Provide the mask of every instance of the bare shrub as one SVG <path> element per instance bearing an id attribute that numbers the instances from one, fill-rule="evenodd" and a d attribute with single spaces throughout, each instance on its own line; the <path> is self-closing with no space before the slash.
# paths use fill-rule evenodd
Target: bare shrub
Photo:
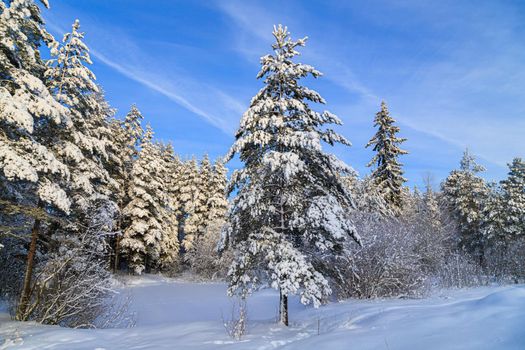
<path id="1" fill-rule="evenodd" d="M 56 234 L 53 238 L 58 247 L 48 252 L 47 258 L 38 264 L 36 268 L 36 274 L 32 288 L 30 305 L 20 319 L 27 320 L 35 320 L 42 323 L 59 325 L 71 327 L 95 327 L 94 322 L 99 315 L 104 312 L 106 298 L 111 290 L 111 277 L 106 267 L 104 240 L 88 230 L 83 235 Z"/>
<path id="2" fill-rule="evenodd" d="M 24 241 L 19 239 L 8 237 L 0 237 L 0 244 L 3 244 L 3 249 L 0 249 L 0 297 L 9 303 L 9 305 L 14 305 L 18 297 L 18 294 L 21 288 L 25 267 L 25 255 L 27 252 L 23 245 Z"/>
<path id="3" fill-rule="evenodd" d="M 485 250 L 485 257 L 484 255 L 487 275 L 491 276 L 495 281 L 503 283 L 519 283 L 525 281 L 525 239 L 521 238 L 507 241 L 489 241 Z"/>
<path id="4" fill-rule="evenodd" d="M 441 268 L 436 273 L 438 287 L 451 288 L 460 288 L 478 286 L 486 284 L 488 280 L 482 269 L 475 258 L 471 257 L 460 251 L 455 252 L 451 252 L 446 258 Z"/>
<path id="5" fill-rule="evenodd" d="M 204 235 L 196 240 L 193 248 L 188 252 L 186 257 L 192 272 L 206 279 L 211 279 L 224 278 L 226 275 L 232 259 L 231 252 L 227 251 L 220 255 L 217 248 L 220 238 L 222 229 L 224 222 L 219 221 L 209 224 Z"/>
<path id="6" fill-rule="evenodd" d="M 246 333 L 247 319 L 247 308 L 246 299 L 239 297 L 236 302 L 234 301 L 232 302 L 231 315 L 229 319 L 225 319 L 223 314 L 222 319 L 223 325 L 228 335 L 232 338 L 236 340 L 241 340 Z"/>
<path id="7" fill-rule="evenodd" d="M 342 298 L 350 297 L 367 298 L 416 295 L 426 278 L 422 272 L 421 257 L 417 254 L 415 241 L 410 226 L 400 220 L 392 219 L 369 220 L 368 215 L 362 215 L 353 219 L 363 238 L 363 247 L 350 246 L 348 256 L 339 262 L 339 268 L 340 276 L 337 284 L 338 296 Z"/>
<path id="8" fill-rule="evenodd" d="M 136 322 L 136 314 L 133 312 L 129 312 L 129 307 L 132 301 L 132 294 L 128 291 L 124 290 L 112 291 L 110 296 L 105 299 L 105 304 L 103 308 L 103 312 L 99 314 L 94 323 L 95 328 L 130 328 L 135 326 Z"/>

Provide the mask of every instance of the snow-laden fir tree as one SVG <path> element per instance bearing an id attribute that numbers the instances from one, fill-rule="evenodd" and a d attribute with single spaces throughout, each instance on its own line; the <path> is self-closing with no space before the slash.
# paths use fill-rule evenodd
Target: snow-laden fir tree
<path id="1" fill-rule="evenodd" d="M 136 274 L 141 274 L 147 267 L 155 265 L 158 261 L 160 254 L 160 243 L 163 236 L 163 228 L 162 223 L 164 218 L 163 195 L 164 185 L 158 171 L 164 165 L 158 149 L 152 142 L 153 130 L 148 126 L 142 140 L 138 157 L 134 162 L 131 172 L 131 179 L 128 189 L 128 196 L 130 200 L 122 212 L 125 217 L 123 237 L 121 241 L 122 248 L 128 259 L 129 266 L 133 269 Z"/>
<path id="2" fill-rule="evenodd" d="M 69 167 L 59 160 L 45 137 L 50 131 L 53 135 L 71 127 L 71 121 L 67 109 L 55 100 L 45 85 L 43 79 L 45 65 L 41 58 L 39 49 L 42 44 L 47 45 L 53 54 L 56 49 L 56 41 L 45 29 L 38 5 L 33 0 L 8 0 L 0 2 L 0 198 L 5 206 L 32 219 L 31 237 L 26 258 L 26 266 L 17 313 L 17 319 L 25 319 L 27 307 L 30 300 L 34 261 L 41 229 L 42 221 L 47 221 L 56 215 L 69 213 L 71 202 L 63 186 L 69 179 Z M 48 1 L 41 1 L 47 7 Z"/>
<path id="3" fill-rule="evenodd" d="M 302 304 L 312 303 L 318 307 L 325 297 L 331 293 L 327 278 L 315 267 L 325 256 L 343 253 L 345 243 L 350 237 L 359 242 L 359 237 L 346 215 L 352 206 L 350 195 L 342 182 L 342 176 L 353 172 L 350 168 L 334 156 L 323 152 L 321 143 L 350 145 L 347 140 L 332 130 L 328 125 L 341 123 L 340 119 L 328 112 L 319 113 L 311 109 L 308 102 L 325 103 L 324 99 L 316 92 L 299 84 L 299 80 L 309 76 L 316 78 L 322 74 L 309 65 L 294 62 L 293 58 L 299 54 L 297 48 L 305 45 L 306 39 L 292 40 L 286 27 L 280 25 L 273 30 L 275 41 L 272 47 L 274 52 L 261 58 L 262 67 L 256 78 L 264 78 L 264 86 L 252 100 L 249 108 L 242 117 L 235 141 L 226 159 L 238 155 L 245 166 L 233 174 L 230 188 L 235 194 L 229 215 L 229 228 L 224 234 L 221 248 L 229 247 L 234 250 L 235 257 L 229 272 L 229 294 L 238 293 L 244 297 L 260 285 L 268 283 L 271 287 L 281 291 L 280 320 L 283 324 L 288 325 L 287 295 L 300 295 Z"/>
<path id="4" fill-rule="evenodd" d="M 423 206 L 422 211 L 424 215 L 424 218 L 430 228 L 438 234 L 442 227 L 440 210 L 438 201 L 436 197 L 436 194 L 433 190 L 431 184 L 426 184 L 426 190 L 423 197 Z"/>
<path id="5" fill-rule="evenodd" d="M 48 44 L 53 53 L 57 44 L 42 25 L 43 21 L 40 14 L 40 9 L 34 1 L 19 0 L 0 2 L 0 166 L 1 184 L 7 186 L 25 183 L 24 189 L 36 194 L 43 203 L 48 203 L 65 212 L 69 211 L 70 201 L 59 182 L 69 177 L 69 168 L 58 160 L 49 145 L 45 144 L 41 132 L 43 128 L 58 130 L 71 128 L 71 121 L 68 111 L 55 100 L 42 81 L 45 65 L 40 57 L 39 48 L 42 43 Z M 6 188 L 3 194 L 16 196 L 16 188 Z"/>
<path id="6" fill-rule="evenodd" d="M 504 193 L 503 198 L 504 205 L 507 218 L 505 225 L 505 230 L 504 234 L 510 238 L 515 238 L 519 236 L 525 236 L 525 162 L 520 158 L 515 158 L 509 166 L 508 178 L 501 182 L 501 186 Z"/>
<path id="7" fill-rule="evenodd" d="M 195 180 L 198 174 L 198 167 L 195 159 L 190 159 L 192 160 L 183 161 L 181 165 L 180 174 L 177 184 L 176 191 L 179 201 L 179 210 L 177 219 L 179 226 L 179 231 L 178 236 L 181 243 L 181 253 L 185 251 L 183 242 L 185 234 L 185 227 L 187 219 L 193 210 L 192 203 L 193 197 L 197 187 L 194 186 Z"/>
<path id="8" fill-rule="evenodd" d="M 132 105 L 124 120 L 122 125 L 125 131 L 125 141 L 127 157 L 126 158 L 126 163 L 127 170 L 131 169 L 134 159 L 136 159 L 139 151 L 139 147 L 142 141 L 144 135 L 144 131 L 141 125 L 143 118 L 142 114 L 136 106 L 137 105 Z"/>
<path id="9" fill-rule="evenodd" d="M 481 222 L 480 226 L 484 241 L 492 244 L 507 243 L 510 237 L 506 236 L 506 224 L 508 218 L 506 204 L 504 199 L 505 195 L 503 189 L 497 183 L 489 183 L 487 186 L 488 190 L 488 194 L 486 199 L 483 204 Z"/>
<path id="10" fill-rule="evenodd" d="M 345 184 L 352 195 L 352 199 L 354 200 L 355 210 L 352 216 L 358 216 L 362 219 L 366 218 L 367 220 L 376 221 L 388 217 L 393 217 L 394 213 L 374 183 L 372 178 L 368 176 L 362 179 L 358 178 L 357 174 L 344 177 Z"/>
<path id="11" fill-rule="evenodd" d="M 225 220 L 228 207 L 227 190 L 227 170 L 222 159 L 219 159 L 214 162 L 212 173 L 208 182 L 207 195 L 207 211 L 206 220 L 208 224 L 216 222 L 221 222 Z"/>
<path id="12" fill-rule="evenodd" d="M 164 217 L 162 222 L 163 230 L 163 235 L 160 244 L 159 266 L 164 269 L 172 268 L 175 266 L 178 259 L 180 245 L 178 237 L 178 226 L 179 198 L 176 190 L 180 175 L 181 167 L 180 161 L 175 154 L 171 144 L 161 145 L 159 145 L 163 163 L 159 171 L 163 184 L 162 196 L 164 201 L 163 208 Z"/>
<path id="13" fill-rule="evenodd" d="M 373 151 L 376 153 L 368 165 L 370 167 L 376 165 L 371 175 L 375 183 L 387 202 L 395 210 L 399 212 L 402 206 L 402 198 L 403 184 L 407 181 L 403 176 L 402 164 L 398 160 L 398 156 L 409 153 L 400 148 L 400 144 L 407 140 L 396 135 L 401 130 L 395 125 L 395 121 L 390 115 L 386 104 L 383 100 L 381 104 L 381 109 L 376 115 L 374 121 L 374 126 L 378 128 L 377 132 L 367 144 L 366 147 L 373 146 Z"/>
<path id="14" fill-rule="evenodd" d="M 125 227 L 123 221 L 123 212 L 125 208 L 131 200 L 128 195 L 131 182 L 131 174 L 134 163 L 137 159 L 144 132 L 141 124 L 143 119 L 142 114 L 135 105 L 132 105 L 129 111 L 122 122 L 112 122 L 111 127 L 113 138 L 114 151 L 117 156 L 114 160 L 114 165 L 110 170 L 112 175 L 117 181 L 119 185 L 119 191 L 117 195 L 117 202 L 119 210 L 119 221 L 116 226 L 119 232 L 116 236 L 114 242 L 114 258 L 113 265 L 115 271 L 119 268 L 119 260 L 121 252 L 121 247 L 120 242 L 123 230 Z"/>
<path id="15" fill-rule="evenodd" d="M 214 161 L 213 168 L 208 168 L 204 161 L 201 169 L 201 173 L 208 172 L 208 180 L 206 181 L 205 194 L 206 203 L 202 230 L 195 239 L 192 249 L 189 250 L 186 257 L 190 264 L 192 271 L 203 276 L 210 278 L 214 277 L 217 273 L 221 273 L 223 269 L 223 261 L 226 260 L 224 256 L 220 257 L 217 250 L 217 246 L 220 239 L 220 232 L 226 221 L 226 215 L 228 207 L 228 201 L 226 196 L 227 178 L 227 171 L 222 159 Z"/>
<path id="16" fill-rule="evenodd" d="M 69 191 L 74 201 L 74 213 L 77 219 L 83 221 L 85 227 L 88 223 L 93 213 L 99 207 L 116 206 L 113 200 L 118 188 L 117 182 L 113 180 L 105 167 L 109 160 L 111 137 L 111 131 L 109 121 L 111 110 L 108 106 L 95 82 L 95 76 L 86 65 L 92 64 L 87 46 L 83 43 L 84 33 L 79 31 L 80 25 L 77 19 L 72 26 L 72 31 L 64 35 L 62 43 L 56 55 L 47 62 L 48 68 L 45 73 L 49 88 L 58 101 L 68 108 L 72 122 L 72 127 L 62 134 L 52 136 L 50 143 L 54 145 L 56 152 L 69 166 L 71 174 L 71 184 Z M 70 226 L 67 230 L 76 229 Z"/>
<path id="17" fill-rule="evenodd" d="M 182 234 L 178 234 L 180 238 L 182 235 L 182 245 L 185 252 L 191 250 L 196 239 L 203 227 L 206 213 L 205 180 L 195 159 L 192 159 L 185 164 L 181 175 L 180 188 L 180 197 L 183 207 L 183 212 L 181 220 L 181 224 Z"/>
<path id="18" fill-rule="evenodd" d="M 204 234 L 206 230 L 209 209 L 208 209 L 209 185 L 213 172 L 212 165 L 207 154 L 201 160 L 198 174 L 194 179 L 194 183 L 193 185 L 195 189 L 192 198 L 191 208 L 192 207 L 191 213 L 186 222 L 184 243 L 187 251 L 191 250 L 196 243 Z"/>
<path id="19" fill-rule="evenodd" d="M 477 258 L 482 266 L 484 263 L 484 247 L 483 236 L 481 230 L 481 226 L 483 219 L 483 207 L 485 204 L 489 193 L 488 188 L 484 180 L 478 174 L 486 169 L 476 163 L 474 158 L 467 149 L 464 153 L 461 161 L 459 170 L 453 170 L 442 185 L 444 199 L 453 216 L 457 222 L 460 233 L 459 246 Z"/>

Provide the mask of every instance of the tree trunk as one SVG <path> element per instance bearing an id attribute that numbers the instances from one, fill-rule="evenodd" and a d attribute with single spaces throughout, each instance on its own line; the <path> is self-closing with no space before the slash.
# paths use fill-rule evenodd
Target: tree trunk
<path id="1" fill-rule="evenodd" d="M 283 325 L 287 326 L 289 325 L 288 318 L 288 297 L 285 293 L 284 295 L 280 289 L 280 304 L 279 311 L 280 321 Z"/>
<path id="2" fill-rule="evenodd" d="M 26 268 L 24 279 L 23 287 L 17 311 L 16 316 L 16 320 L 23 321 L 27 320 L 26 311 L 30 301 L 31 295 L 31 287 L 32 275 L 34 264 L 34 259 L 36 251 L 36 247 L 39 235 L 40 223 L 40 219 L 35 219 L 34 224 L 32 229 L 31 240 L 27 257 Z"/>
<path id="3" fill-rule="evenodd" d="M 121 235 L 117 234 L 115 240 L 114 260 L 113 271 L 115 273 L 118 271 L 119 265 L 120 245 L 120 236 Z"/>
<path id="4" fill-rule="evenodd" d="M 484 244 L 482 241 L 480 244 L 479 259 L 479 263 L 482 269 L 485 269 L 486 266 L 485 261 L 485 249 Z"/>

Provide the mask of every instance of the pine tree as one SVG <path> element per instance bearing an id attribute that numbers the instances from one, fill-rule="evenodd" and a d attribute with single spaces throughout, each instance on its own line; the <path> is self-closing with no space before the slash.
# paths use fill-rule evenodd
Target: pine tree
<path id="1" fill-rule="evenodd" d="M 326 255 L 342 253 L 344 244 L 350 236 L 358 242 L 359 238 L 346 214 L 351 206 L 350 196 L 342 181 L 341 175 L 349 174 L 352 170 L 334 156 L 323 152 L 321 143 L 350 145 L 348 141 L 325 125 L 342 123 L 336 116 L 328 112 L 319 113 L 311 109 L 307 102 L 326 103 L 318 93 L 298 84 L 300 79 L 309 76 L 316 78 L 322 74 L 311 66 L 293 62 L 292 58 L 298 54 L 297 48 L 305 45 L 306 38 L 292 41 L 286 28 L 279 25 L 273 32 L 276 41 L 273 45 L 274 54 L 261 57 L 262 68 L 256 78 L 264 78 L 265 85 L 252 100 L 249 108 L 242 117 L 235 141 L 227 158 L 231 159 L 237 153 L 245 167 L 235 172 L 232 179 L 231 191 L 237 190 L 229 216 L 229 228 L 223 237 L 222 248 L 231 247 L 236 254 L 229 272 L 229 294 L 239 293 L 244 297 L 262 283 L 268 282 L 271 287 L 280 291 L 280 319 L 283 324 L 288 325 L 287 299 L 289 294 L 300 294 L 302 303 L 312 303 L 317 307 L 331 291 L 327 280 L 315 266 Z"/>
<path id="2" fill-rule="evenodd" d="M 123 237 L 121 245 L 129 260 L 129 264 L 136 274 L 140 274 L 149 266 L 156 264 L 160 256 L 160 243 L 163 236 L 163 229 L 162 222 L 164 215 L 162 196 L 163 186 L 162 180 L 158 175 L 158 169 L 162 167 L 162 161 L 158 150 L 152 142 L 153 132 L 148 125 L 141 143 L 138 157 L 133 164 L 131 172 L 131 180 L 128 190 L 129 202 L 124 209 L 123 213 L 125 217 Z"/>
<path id="3" fill-rule="evenodd" d="M 466 150 L 461 161 L 459 170 L 453 170 L 442 185 L 445 202 L 456 220 L 461 235 L 459 243 L 460 247 L 478 258 L 481 265 L 484 265 L 484 243 L 481 230 L 481 226 L 483 219 L 482 209 L 489 193 L 488 188 L 484 180 L 476 174 L 484 171 L 484 168 L 476 163 L 474 157 Z"/>
<path id="4" fill-rule="evenodd" d="M 393 209 L 399 212 L 402 206 L 402 192 L 403 184 L 407 181 L 403 176 L 402 164 L 398 160 L 399 155 L 409 154 L 408 152 L 399 148 L 400 144 L 406 141 L 406 139 L 395 136 L 401 130 L 395 125 L 395 121 L 390 115 L 384 100 L 381 104 L 381 110 L 376 115 L 374 121 L 374 126 L 378 127 L 378 131 L 365 147 L 374 146 L 372 150 L 376 153 L 368 165 L 370 167 L 375 164 L 376 166 L 371 175 L 376 185 L 385 198 L 385 199 Z"/>

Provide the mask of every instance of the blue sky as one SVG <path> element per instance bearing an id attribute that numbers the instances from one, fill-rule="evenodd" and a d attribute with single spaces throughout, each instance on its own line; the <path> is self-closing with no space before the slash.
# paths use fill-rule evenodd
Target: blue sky
<path id="1" fill-rule="evenodd" d="M 223 155 L 230 146 L 241 115 L 247 107 L 251 98 L 262 86 L 255 78 L 259 68 L 259 57 L 270 52 L 272 25 L 280 23 L 287 25 L 293 37 L 310 37 L 299 59 L 314 66 L 325 74 L 321 79 L 304 82 L 328 100 L 324 107 L 338 115 L 345 124 L 337 130 L 353 142 L 352 148 L 335 147 L 332 151 L 363 175 L 371 171 L 365 167 L 373 153 L 363 147 L 375 131 L 371 123 L 382 99 L 386 101 L 404 136 L 409 140 L 403 145 L 411 154 L 402 157 L 410 185 L 420 185 L 424 177 L 430 175 L 436 185 L 453 169 L 457 167 L 464 148 L 468 147 L 487 169 L 486 178 L 498 180 L 506 175 L 506 164 L 515 156 L 525 157 L 525 2 L 518 0 L 457 0 L 427 1 L 423 0 L 311 1 L 223 1 L 51 0 L 51 10 L 43 11 L 49 30 L 58 38 L 78 17 L 92 53 L 93 69 L 111 104 L 123 117 L 132 103 L 136 103 L 161 140 L 172 141 L 177 152 L 186 158 L 207 153 L 213 158 Z"/>

